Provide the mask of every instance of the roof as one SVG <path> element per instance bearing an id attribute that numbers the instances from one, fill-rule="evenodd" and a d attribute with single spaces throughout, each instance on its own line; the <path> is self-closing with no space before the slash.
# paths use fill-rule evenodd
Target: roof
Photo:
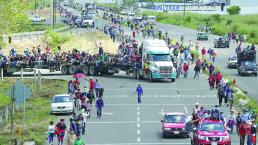
<path id="1" fill-rule="evenodd" d="M 144 51 L 152 53 L 150 52 L 156 52 L 169 53 L 169 48 L 167 46 L 165 41 L 164 40 L 154 39 L 148 39 L 143 41 L 143 45 Z"/>
<path id="2" fill-rule="evenodd" d="M 165 113 L 165 115 L 185 115 L 185 113 L 179 112 L 169 112 Z"/>
<path id="3" fill-rule="evenodd" d="M 57 96 L 71 96 L 68 94 L 56 94 L 58 95 L 54 95 Z"/>
<path id="4" fill-rule="evenodd" d="M 208 120 L 203 120 L 200 122 L 205 123 L 224 123 L 222 121 L 216 120 L 206 119 Z"/>

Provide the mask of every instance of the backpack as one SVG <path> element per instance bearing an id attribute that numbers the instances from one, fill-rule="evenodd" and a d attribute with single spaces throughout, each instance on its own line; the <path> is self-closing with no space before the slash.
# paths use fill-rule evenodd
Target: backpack
<path id="1" fill-rule="evenodd" d="M 211 110 L 211 114 L 210 118 L 216 120 L 220 120 L 220 113 L 218 109 L 213 109 Z"/>

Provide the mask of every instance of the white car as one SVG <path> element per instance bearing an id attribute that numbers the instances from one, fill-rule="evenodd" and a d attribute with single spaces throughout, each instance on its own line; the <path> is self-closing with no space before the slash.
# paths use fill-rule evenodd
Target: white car
<path id="1" fill-rule="evenodd" d="M 156 16 L 148 16 L 148 20 L 149 24 L 153 25 L 156 24 Z"/>
<path id="2" fill-rule="evenodd" d="M 237 68 L 237 57 L 235 56 L 230 56 L 228 59 L 227 65 L 228 63 L 228 68 Z"/>
<path id="3" fill-rule="evenodd" d="M 74 102 L 72 97 L 68 94 L 58 94 L 60 95 L 55 95 L 52 100 L 51 103 L 51 114 L 65 113 L 69 113 L 69 114 L 73 112 L 74 110 Z"/>
<path id="4" fill-rule="evenodd" d="M 47 20 L 45 18 L 38 16 L 32 16 L 30 19 L 31 22 L 45 22 Z"/>
<path id="5" fill-rule="evenodd" d="M 89 15 L 85 16 L 84 15 L 82 22 L 82 27 L 89 27 L 87 26 L 94 28 L 95 24 L 93 16 Z"/>

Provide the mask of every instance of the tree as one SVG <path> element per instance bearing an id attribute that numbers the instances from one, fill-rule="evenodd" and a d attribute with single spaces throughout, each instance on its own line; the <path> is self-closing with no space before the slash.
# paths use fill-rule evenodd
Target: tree
<path id="1" fill-rule="evenodd" d="M 241 10 L 242 9 L 238 6 L 232 6 L 228 8 L 227 7 L 227 11 L 229 15 L 239 15 Z"/>
<path id="2" fill-rule="evenodd" d="M 21 0 L 1 0 L 0 3 L 0 21 L 1 19 L 0 26 L 0 38 L 2 41 L 2 35 L 5 34 L 9 34 L 13 32 L 17 32 L 21 29 L 22 25 L 23 25 L 29 22 L 25 12 L 26 8 L 26 2 Z"/>

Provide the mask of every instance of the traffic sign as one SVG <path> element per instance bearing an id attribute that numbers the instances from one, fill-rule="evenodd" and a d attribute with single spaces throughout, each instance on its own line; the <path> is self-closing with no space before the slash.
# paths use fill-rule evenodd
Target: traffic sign
<path id="1" fill-rule="evenodd" d="M 23 82 L 21 80 L 17 80 L 13 85 L 8 91 L 7 93 L 17 105 L 19 105 L 23 103 L 24 103 L 25 100 L 28 99 L 28 98 L 31 94 L 31 89 L 25 86 Z"/>

